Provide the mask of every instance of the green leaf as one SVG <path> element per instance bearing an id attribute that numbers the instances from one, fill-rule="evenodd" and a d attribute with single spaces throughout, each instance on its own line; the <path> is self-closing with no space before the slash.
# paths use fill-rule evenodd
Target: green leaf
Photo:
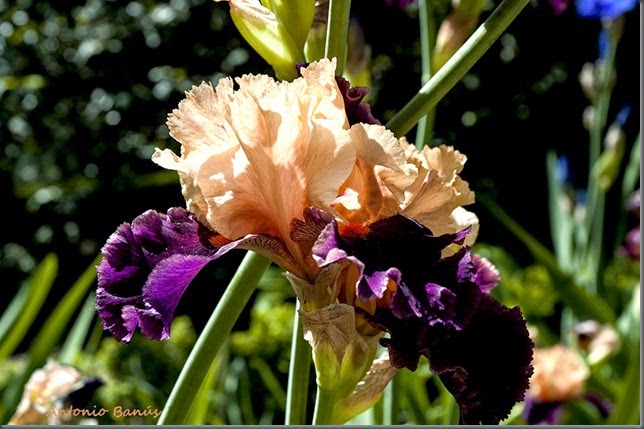
<path id="1" fill-rule="evenodd" d="M 29 292 L 25 300 L 21 303 L 20 290 L 17 297 L 18 301 L 10 310 L 13 311 L 20 310 L 18 315 L 7 334 L 0 345 L 0 361 L 4 360 L 12 354 L 24 338 L 41 308 L 47 296 L 57 274 L 58 264 L 57 256 L 53 253 L 49 253 L 35 269 L 32 274 L 26 281 L 28 285 Z M 6 320 L 3 315 L 3 322 Z"/>
<path id="2" fill-rule="evenodd" d="M 565 193 L 565 189 L 557 178 L 557 161 L 556 154 L 553 150 L 547 152 L 547 168 L 549 203 L 549 215 L 552 239 L 558 263 L 566 271 L 570 271 L 572 260 L 572 248 L 573 220 L 570 213 L 571 204 Z"/>
<path id="3" fill-rule="evenodd" d="M 638 425 L 640 422 L 640 396 L 641 392 L 640 387 L 640 348 L 639 343 L 634 347 L 630 347 L 628 366 L 621 384 L 621 391 L 616 403 L 615 407 L 608 420 L 607 425 Z"/>
<path id="4" fill-rule="evenodd" d="M 73 365 L 76 357 L 80 355 L 85 341 L 91 328 L 92 321 L 96 315 L 95 302 L 95 294 L 91 293 L 87 298 L 63 345 L 59 354 L 59 361 L 64 364 Z"/>
<path id="5" fill-rule="evenodd" d="M 213 362 L 208 372 L 204 378 L 204 382 L 201 386 L 194 400 L 189 413 L 186 419 L 186 425 L 200 425 L 207 424 L 207 417 L 211 401 L 210 398 L 210 394 L 222 364 L 223 360 L 223 356 L 217 356 Z"/>
<path id="6" fill-rule="evenodd" d="M 16 409 L 23 389 L 33 371 L 44 365 L 47 359 L 52 353 L 54 348 L 65 331 L 69 321 L 77 309 L 79 304 L 86 294 L 88 289 L 93 283 L 96 277 L 96 264 L 100 259 L 100 254 L 74 284 L 61 300 L 43 324 L 41 328 L 27 351 L 28 363 L 25 371 L 22 376 L 14 381 L 5 392 L 3 398 L 2 421 L 7 417 L 3 414 Z M 43 274 L 42 282 L 48 291 L 55 274 L 58 259 L 54 256 L 48 263 L 47 275 Z M 43 284 L 35 281 L 35 285 Z"/>
<path id="7" fill-rule="evenodd" d="M 78 308 L 80 302 L 86 295 L 89 288 L 94 282 L 96 278 L 96 267 L 102 255 L 98 255 L 65 295 L 47 319 L 29 349 L 29 356 L 37 367 L 44 363 L 48 355 L 49 356 L 64 332 L 72 316 Z"/>
<path id="8" fill-rule="evenodd" d="M 0 318 L 0 344 L 2 344 L 5 337 L 23 310 L 30 292 L 30 282 L 24 282 Z"/>

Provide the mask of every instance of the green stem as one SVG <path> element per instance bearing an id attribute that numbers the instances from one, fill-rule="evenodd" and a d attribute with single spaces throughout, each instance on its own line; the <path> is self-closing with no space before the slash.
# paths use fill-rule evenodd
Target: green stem
<path id="1" fill-rule="evenodd" d="M 256 253 L 249 251 L 244 258 L 199 337 L 183 368 L 166 404 L 157 424 L 162 425 L 180 425 L 185 423 L 192 404 L 213 361 L 222 345 L 226 340 L 235 323 L 251 296 L 256 286 L 271 263 L 267 258 Z"/>
<path id="2" fill-rule="evenodd" d="M 336 76 L 342 76 L 346 59 L 346 55 L 348 32 L 349 19 L 351 4 L 351 0 L 329 0 L 329 10 L 325 51 L 325 58 L 331 58 L 336 57 L 337 61 Z"/>
<path id="3" fill-rule="evenodd" d="M 333 390 L 321 389 L 318 385 L 313 421 L 313 425 L 328 425 L 332 423 L 334 403 L 335 403 L 335 391 Z"/>
<path id="4" fill-rule="evenodd" d="M 418 4 L 419 10 L 420 35 L 421 49 L 421 71 L 422 69 L 421 82 L 423 85 L 430 80 L 432 73 L 432 57 L 435 43 L 436 33 L 436 25 L 432 8 L 428 6 L 429 0 L 419 0 Z M 425 145 L 429 145 L 432 137 L 435 117 L 436 109 L 431 109 L 426 116 L 422 117 L 418 123 L 416 139 L 416 145 L 419 150 Z"/>
<path id="5" fill-rule="evenodd" d="M 586 208 L 585 222 L 587 237 L 586 242 L 588 249 L 582 249 L 583 254 L 588 254 L 588 262 L 591 269 L 589 279 L 589 290 L 596 292 L 601 262 L 604 226 L 603 222 L 605 207 L 605 196 L 599 188 L 598 175 L 594 173 L 595 165 L 600 155 L 602 143 L 612 92 L 611 78 L 613 73 L 616 52 L 620 37 L 619 22 L 611 21 L 605 24 L 609 36 L 609 40 L 605 56 L 599 64 L 600 70 L 597 77 L 598 94 L 594 106 L 595 110 L 590 132 L 589 165 L 589 176 L 587 194 L 589 196 Z"/>
<path id="6" fill-rule="evenodd" d="M 398 406 L 399 390 L 398 382 L 396 381 L 398 373 L 391 380 L 383 392 L 383 425 L 389 426 L 398 424 L 398 415 L 399 411 Z"/>
<path id="7" fill-rule="evenodd" d="M 504 0 L 489 17 L 470 37 L 463 45 L 431 79 L 421 89 L 385 126 L 399 136 L 404 135 L 443 98 L 448 91 L 459 81 L 493 44 L 531 0 Z"/>
<path id="8" fill-rule="evenodd" d="M 306 424 L 306 417 L 309 379 L 310 375 L 310 368 L 312 359 L 311 348 L 308 342 L 304 338 L 303 326 L 298 313 L 300 306 L 298 299 L 295 313 L 293 333 L 291 347 L 291 360 L 289 366 L 289 371 L 287 392 L 285 425 L 302 425 Z"/>

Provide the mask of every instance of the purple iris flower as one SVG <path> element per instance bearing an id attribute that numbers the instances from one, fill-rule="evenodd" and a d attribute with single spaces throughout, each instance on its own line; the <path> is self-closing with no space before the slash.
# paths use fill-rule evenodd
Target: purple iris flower
<path id="1" fill-rule="evenodd" d="M 396 367 L 415 370 L 421 354 L 428 358 L 431 370 L 438 375 L 459 404 L 463 424 L 495 424 L 506 417 L 515 403 L 523 399 L 532 371 L 531 365 L 533 344 L 528 335 L 526 323 L 517 307 L 508 309 L 484 291 L 488 285 L 477 284 L 477 270 L 467 245 L 450 256 L 442 257 L 443 250 L 450 245 L 462 243 L 470 229 L 434 237 L 430 230 L 409 217 L 397 215 L 370 224 L 367 234 L 343 234 L 334 220 L 322 232 L 313 248 L 313 256 L 321 267 L 345 260 L 351 263 L 360 271 L 356 286 L 357 298 L 364 301 L 376 300 L 376 311 L 368 320 L 371 324 L 389 333 L 389 338 L 383 338 L 380 343 L 388 348 L 391 364 Z M 397 284 L 393 295 L 388 287 L 391 280 Z M 480 279 L 489 279 L 485 274 Z"/>

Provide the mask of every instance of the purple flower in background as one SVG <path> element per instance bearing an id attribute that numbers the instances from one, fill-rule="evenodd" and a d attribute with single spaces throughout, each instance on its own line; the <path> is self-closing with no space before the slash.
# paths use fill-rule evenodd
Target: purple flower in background
<path id="1" fill-rule="evenodd" d="M 632 10 L 634 10 L 639 1 L 636 0 L 575 0 L 575 3 L 577 14 L 582 17 L 588 19 L 614 19 L 623 14 Z"/>
<path id="2" fill-rule="evenodd" d="M 638 224 L 630 229 L 625 236 L 623 244 L 618 250 L 620 254 L 635 261 L 640 261 L 641 234 L 639 221 L 640 215 L 640 191 L 638 188 L 630 197 L 627 203 L 627 209 L 629 214 L 634 218 L 638 219 Z"/>
<path id="3" fill-rule="evenodd" d="M 404 10 L 407 6 L 415 1 L 416 0 L 385 0 L 385 4 L 390 7 L 397 7 L 402 10 Z"/>
<path id="4" fill-rule="evenodd" d="M 548 3 L 552 9 L 553 13 L 558 16 L 562 15 L 566 10 L 567 10 L 571 0 L 547 0 Z"/>

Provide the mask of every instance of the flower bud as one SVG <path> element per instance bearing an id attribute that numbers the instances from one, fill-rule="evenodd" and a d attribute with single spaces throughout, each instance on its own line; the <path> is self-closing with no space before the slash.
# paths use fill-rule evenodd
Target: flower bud
<path id="1" fill-rule="evenodd" d="M 262 5 L 256 0 L 215 0 L 216 2 L 229 1 L 231 18 L 244 39 L 252 46 L 254 50 L 272 66 L 279 79 L 292 80 L 298 77 L 296 64 L 304 61 L 303 50 L 305 40 L 313 18 L 314 5 L 311 0 L 299 1 L 295 4 L 285 5 L 286 1 L 282 0 L 273 0 L 266 3 L 274 9 L 272 10 Z"/>
<path id="2" fill-rule="evenodd" d="M 25 386 L 23 395 L 15 413 L 8 424 L 15 425 L 71 424 L 80 420 L 72 416 L 58 416 L 50 412 L 54 407 L 63 408 L 66 400 L 71 393 L 79 391 L 86 387 L 92 392 L 103 382 L 98 379 L 86 379 L 81 372 L 71 366 L 58 363 L 50 360 L 45 366 L 35 371 L 31 376 Z"/>
<path id="3" fill-rule="evenodd" d="M 438 30 L 433 54 L 432 63 L 433 72 L 439 70 L 463 44 L 471 34 L 478 21 L 484 2 L 483 0 L 454 0 L 452 3 L 452 11 L 442 22 Z"/>
<path id="4" fill-rule="evenodd" d="M 326 35 L 329 9 L 329 0 L 315 0 L 315 9 L 312 24 L 307 37 L 304 48 L 305 57 L 307 62 L 317 61 L 325 56 Z"/>
<path id="5" fill-rule="evenodd" d="M 591 101 L 595 100 L 597 94 L 596 79 L 595 72 L 595 68 L 593 64 L 587 61 L 583 66 L 578 78 L 582 89 L 586 97 Z"/>
<path id="6" fill-rule="evenodd" d="M 592 106 L 588 106 L 584 109 L 583 113 L 582 122 L 585 129 L 590 130 L 592 127 L 594 123 L 595 119 L 595 108 Z"/>
<path id="7" fill-rule="evenodd" d="M 590 365 L 596 364 L 604 360 L 618 351 L 621 344 L 619 336 L 615 330 L 609 326 L 603 326 L 593 320 L 588 320 L 579 323 L 573 327 L 573 332 L 576 336 L 578 345 L 580 349 L 588 352 L 587 360 Z"/>
<path id="8" fill-rule="evenodd" d="M 625 135 L 622 129 L 618 124 L 615 123 L 610 126 L 605 138 L 604 145 L 605 149 L 597 160 L 593 168 L 593 172 L 596 176 L 600 189 L 605 192 L 610 188 L 617 177 L 621 164 L 625 149 Z"/>

